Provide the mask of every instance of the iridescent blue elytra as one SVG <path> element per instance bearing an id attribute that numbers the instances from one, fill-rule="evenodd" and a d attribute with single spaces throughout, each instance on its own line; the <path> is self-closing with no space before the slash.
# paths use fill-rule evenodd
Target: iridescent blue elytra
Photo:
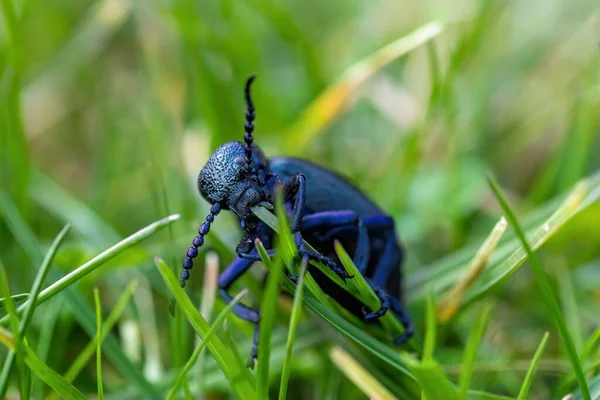
<path id="1" fill-rule="evenodd" d="M 219 294 L 227 303 L 233 300 L 227 289 L 260 258 L 254 242 L 259 238 L 272 256 L 276 250 L 272 248 L 273 231 L 251 212 L 252 207 L 259 205 L 272 208 L 275 185 L 283 185 L 285 206 L 289 213 L 290 225 L 299 256 L 323 263 L 344 280 L 351 278 L 339 263 L 333 247 L 334 240 L 340 241 L 347 250 L 354 253 L 353 260 L 357 268 L 378 296 L 381 304 L 378 310 L 368 310 L 361 302 L 331 281 L 321 271 L 311 266 L 308 270 L 324 291 L 351 312 L 367 321 L 376 321 L 390 309 L 397 315 L 405 328 L 404 334 L 393 341 L 399 346 L 412 336 L 413 328 L 409 317 L 401 305 L 401 273 L 402 251 L 398 243 L 394 221 L 361 191 L 340 175 L 305 160 L 287 157 L 278 157 L 267 159 L 259 147 L 253 144 L 255 108 L 250 96 L 250 88 L 255 76 L 251 76 L 246 83 L 245 98 L 247 105 L 244 142 L 232 141 L 221 145 L 211 156 L 199 174 L 198 191 L 212 205 L 210 213 L 200 228 L 184 260 L 180 283 L 183 288 L 190 275 L 190 271 L 212 223 L 222 209 L 234 211 L 245 233 L 236 248 L 237 257 L 218 278 Z M 254 339 L 248 366 L 253 365 L 257 355 L 260 311 L 238 303 L 232 310 L 239 317 L 255 324 Z M 304 239 L 314 246 L 317 252 L 309 251 L 303 244 Z"/>

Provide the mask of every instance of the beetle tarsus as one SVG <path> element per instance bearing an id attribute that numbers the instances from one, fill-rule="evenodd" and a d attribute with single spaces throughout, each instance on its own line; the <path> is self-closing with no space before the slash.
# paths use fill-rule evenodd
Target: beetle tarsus
<path id="1" fill-rule="evenodd" d="M 363 319 L 367 322 L 373 322 L 377 320 L 383 316 L 387 312 L 390 307 L 389 297 L 388 293 L 377 285 L 369 278 L 364 278 L 375 293 L 380 301 L 381 305 L 379 309 L 373 312 L 369 312 L 364 306 L 362 309 L 363 315 Z"/>

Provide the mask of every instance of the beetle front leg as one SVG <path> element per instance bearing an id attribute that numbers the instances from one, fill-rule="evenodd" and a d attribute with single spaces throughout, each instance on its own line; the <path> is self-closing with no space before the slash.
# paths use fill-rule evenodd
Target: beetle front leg
<path id="1" fill-rule="evenodd" d="M 246 259 L 238 257 L 232 262 L 218 278 L 219 294 L 228 305 L 233 299 L 231 295 L 227 292 L 231 285 L 252 266 L 254 260 L 250 259 Z M 260 312 L 245 305 L 238 303 L 233 308 L 233 313 L 240 318 L 254 324 L 253 344 L 248 362 L 248 366 L 252 368 L 257 357 L 258 345 L 258 334 L 260 318 Z"/>

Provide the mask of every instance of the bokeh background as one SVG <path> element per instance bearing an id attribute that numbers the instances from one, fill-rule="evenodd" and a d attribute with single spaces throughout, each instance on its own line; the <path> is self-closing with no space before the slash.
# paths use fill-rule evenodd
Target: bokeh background
<path id="1" fill-rule="evenodd" d="M 547 217 L 579 180 L 590 177 L 588 194 L 595 191 L 594 172 L 600 168 L 600 10 L 596 1 L 438 1 L 297 1 L 259 0 L 237 1 L 3 0 L 0 36 L 0 173 L 1 179 L 0 260 L 6 269 L 12 293 L 28 292 L 43 254 L 66 221 L 73 227 L 52 268 L 64 274 L 135 231 L 170 214 L 181 213 L 181 220 L 113 260 L 71 288 L 93 307 L 92 288 L 99 287 L 106 314 L 132 278 L 141 281 L 132 302 L 113 331 L 129 358 L 152 382 L 171 382 L 194 343 L 190 331 L 177 332 L 170 320 L 167 290 L 153 265 L 153 256 L 162 256 L 176 270 L 208 207 L 196 192 L 195 178 L 211 152 L 225 141 L 242 139 L 244 111 L 242 88 L 247 75 L 257 72 L 254 92 L 257 114 L 255 139 L 268 155 L 298 155 L 345 174 L 395 218 L 406 253 L 406 301 L 422 338 L 424 290 L 447 287 L 435 280 L 447 266 L 458 277 L 467 262 L 451 263 L 463 255 L 472 256 L 502 214 L 485 180 L 488 170 L 495 174 L 516 211 L 530 229 Z M 476 363 L 473 388 L 514 396 L 542 334 L 549 329 L 550 340 L 532 388 L 532 398 L 550 398 L 570 368 L 527 263 L 484 296 L 497 304 Z M 555 288 L 579 349 L 600 322 L 600 207 L 593 202 L 555 234 L 539 254 Z M 297 398 L 365 398 L 333 365 L 325 350 L 338 336 L 311 316 L 294 365 L 290 391 Z M 63 372 L 91 338 L 71 305 L 59 296 L 38 309 L 27 336 L 40 355 L 57 372 Z M 451 377 L 456 377 L 476 307 L 469 307 L 442 334 L 436 356 Z M 443 23 L 443 31 L 427 43 L 381 66 L 371 55 L 432 20 Z M 206 249 L 217 251 L 223 269 L 240 234 L 232 217 L 222 215 L 208 237 Z M 137 395 L 131 384 L 107 358 L 104 372 L 106 392 Z M 227 397 L 227 383 L 208 359 L 206 389 L 215 398 Z M 95 393 L 95 368 L 93 359 L 74 382 L 80 390 Z M 201 299 L 203 267 L 194 269 L 189 292 L 196 305 Z M 261 267 L 243 281 L 260 293 Z M 368 79 L 360 82 L 353 73 L 358 66 L 366 68 Z M 233 329 L 249 337 L 250 327 L 236 321 Z M 284 316 L 274 338 L 286 338 Z M 243 355 L 247 353 L 247 341 L 239 347 Z M 36 382 L 38 393 L 49 389 Z"/>

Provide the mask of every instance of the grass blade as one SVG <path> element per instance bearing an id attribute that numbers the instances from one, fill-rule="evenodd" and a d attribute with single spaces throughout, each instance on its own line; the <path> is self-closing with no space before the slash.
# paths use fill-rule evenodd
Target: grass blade
<path id="1" fill-rule="evenodd" d="M 194 351 L 188 361 L 182 369 L 175 383 L 171 389 L 167 397 L 167 400 L 173 399 L 184 382 L 188 373 L 195 364 L 201 352 L 210 338 L 217 330 L 220 327 L 235 305 L 239 303 L 248 292 L 248 290 L 244 289 L 233 298 L 232 300 L 219 314 L 204 337 Z"/>
<path id="2" fill-rule="evenodd" d="M 262 296 L 258 353 L 258 364 L 256 373 L 258 398 L 264 399 L 268 398 L 270 357 L 271 351 L 271 338 L 275 324 L 277 307 L 276 306 L 281 284 L 284 267 L 283 255 L 277 255 L 272 263 L 269 263 L 269 271 L 267 279 L 266 288 Z M 280 212 L 278 213 L 280 226 L 283 226 L 287 224 L 283 210 L 283 200 L 281 191 L 276 192 L 276 207 Z M 281 248 L 278 244 L 279 238 L 276 242 L 276 248 Z M 263 254 L 260 255 L 265 260 L 269 260 Z"/>
<path id="3" fill-rule="evenodd" d="M 208 347 L 230 383 L 233 390 L 240 399 L 253 399 L 257 398 L 255 384 L 253 379 L 247 368 L 244 364 L 240 364 L 220 339 L 214 336 L 209 338 L 205 337 L 211 328 L 193 305 L 168 266 L 160 259 L 156 257 L 155 262 L 158 269 L 181 309 L 196 332 L 201 337 L 206 339 Z"/>
<path id="4" fill-rule="evenodd" d="M 348 353 L 338 346 L 336 346 L 330 350 L 330 357 L 336 366 L 365 394 L 371 399 L 380 400 L 390 400 L 397 399 L 386 388 L 363 367 Z"/>
<path id="5" fill-rule="evenodd" d="M 398 354 L 398 350 L 385 345 L 372 337 L 362 329 L 358 328 L 334 311 L 333 302 L 326 296 L 309 273 L 305 276 L 307 291 L 304 296 L 304 302 L 318 315 L 324 319 L 349 338 L 354 341 L 368 351 L 375 355 L 398 371 L 412 377 L 409 371 L 400 361 Z M 287 223 L 283 226 L 285 229 L 281 231 L 278 219 L 268 211 L 260 207 L 254 207 L 252 210 L 254 214 L 272 228 L 281 237 L 286 235 L 291 237 Z M 296 285 L 288 279 L 284 279 L 283 283 L 286 290 L 290 293 L 295 293 Z M 283 240 L 279 245 L 280 250 L 283 250 L 284 258 L 287 251 L 293 252 L 293 246 L 290 242 L 285 246 Z M 323 267 L 318 264 L 311 264 L 317 266 L 323 272 L 331 272 L 329 268 Z M 337 281 L 340 286 L 344 285 L 338 277 Z"/>
<path id="6" fill-rule="evenodd" d="M 10 351 L 2 371 L 2 385 L 0 388 L 0 398 L 5 398 L 9 383 L 10 375 L 10 370 L 12 366 L 12 362 L 9 363 L 11 357 L 16 357 L 19 373 L 19 386 L 21 398 L 28 398 L 25 387 L 24 376 L 25 376 L 24 345 L 21 337 L 18 333 L 20 324 L 18 318 L 10 293 L 6 273 L 3 265 L 0 262 L 0 295 L 3 296 L 4 303 L 8 313 L 9 322 L 13 333 L 13 341 L 14 345 L 12 349 L 16 356 L 11 356 Z"/>
<path id="7" fill-rule="evenodd" d="M 33 351 L 25 345 L 24 348 L 24 360 L 27 365 L 34 373 L 38 377 L 42 380 L 58 393 L 61 396 L 70 400 L 86 400 L 86 397 L 82 393 L 69 383 L 59 374 L 46 365 L 43 361 L 41 361 Z M 7 346 L 10 350 L 15 351 L 15 337 L 10 333 L 0 326 L 0 341 Z"/>
<path id="8" fill-rule="evenodd" d="M 100 298 L 98 289 L 94 287 L 94 295 L 96 314 L 97 329 L 96 344 L 96 365 L 97 375 L 98 395 L 98 399 L 103 400 L 104 398 L 103 382 L 102 373 L 102 350 L 101 352 L 102 344 L 102 318 Z"/>
<path id="9" fill-rule="evenodd" d="M 11 295 L 12 301 L 15 305 L 24 303 L 25 302 L 29 299 L 30 294 L 28 293 L 20 293 L 22 294 Z M 0 298 L 0 310 L 5 310 L 5 303 L 4 298 Z"/>
<path id="10" fill-rule="evenodd" d="M 423 360 L 433 360 L 434 358 L 437 334 L 436 313 L 435 299 L 432 293 L 427 297 L 426 308 L 426 324 L 425 341 L 423 351 Z"/>
<path id="11" fill-rule="evenodd" d="M 106 250 L 57 281 L 42 291 L 36 301 L 36 307 L 47 301 L 68 287 L 92 272 L 117 255 L 140 242 L 179 219 L 179 215 L 175 214 L 155 222 L 140 230 Z M 17 309 L 18 312 L 23 311 L 27 306 L 31 300 L 29 300 Z M 6 322 L 6 317 L 0 319 L 0 323 Z"/>
<path id="12" fill-rule="evenodd" d="M 471 381 L 473 370 L 473 366 L 475 362 L 479 346 L 487 328 L 487 327 L 492 310 L 492 306 L 488 305 L 484 305 L 476 320 L 465 350 L 463 354 L 463 358 L 460 377 L 459 378 L 459 391 L 461 399 L 466 399 Z"/>
<path id="13" fill-rule="evenodd" d="M 118 299 L 105 321 L 101 331 L 100 340 L 104 340 L 108 334 L 113 328 L 119 319 L 122 313 L 125 309 L 135 290 L 138 284 L 138 281 L 132 281 L 125 289 L 122 294 Z M 97 346 L 97 336 L 95 336 L 79 354 L 75 360 L 73 361 L 64 375 L 65 380 L 71 384 L 74 380 L 83 369 L 94 354 Z M 50 395 L 47 400 L 56 400 L 56 395 Z"/>
<path id="14" fill-rule="evenodd" d="M 305 258 L 301 266 L 296 289 L 294 297 L 289 327 L 286 348 L 286 354 L 281 375 L 281 378 L 279 394 L 279 400 L 285 400 L 287 397 L 287 389 L 289 380 L 291 365 L 293 347 L 297 329 L 301 314 L 303 297 L 304 281 L 304 277 L 306 273 L 308 264 Z"/>
<path id="15" fill-rule="evenodd" d="M 444 27 L 438 22 L 431 22 L 396 40 L 381 48 L 349 68 L 336 83 L 330 86 L 310 104 L 286 134 L 289 142 L 289 148 L 300 152 L 304 146 L 312 141 L 317 134 L 322 131 L 331 123 L 345 110 L 353 96 L 352 95 L 361 85 L 378 71 L 393 61 L 421 46 L 441 33 Z"/>
<path id="16" fill-rule="evenodd" d="M 527 398 L 528 392 L 532 382 L 537 366 L 542 354 L 549 336 L 549 332 L 546 332 L 543 337 L 535 353 L 528 370 L 524 381 L 519 392 L 517 399 L 520 400 L 526 400 Z"/>
<path id="17" fill-rule="evenodd" d="M 20 322 L 18 333 L 19 340 L 23 339 L 34 312 L 36 300 L 39 294 L 55 255 L 71 227 L 68 223 L 61 231 L 55 239 L 47 253 L 37 274 L 32 287 L 30 295 L 28 297 L 32 300 L 27 303 L 23 317 Z M 7 357 L 0 374 L 0 388 L 4 388 L 7 387 L 7 381 L 10 377 L 15 358 L 15 353 L 10 352 Z M 0 389 L 0 399 L 6 393 Z"/>
<path id="18" fill-rule="evenodd" d="M 448 378 L 439 364 L 432 360 L 424 360 L 420 363 L 408 354 L 403 354 L 402 360 L 412 373 L 418 382 L 421 389 L 428 400 L 459 400 L 460 398 L 456 388 Z"/>
<path id="19" fill-rule="evenodd" d="M 541 288 L 542 294 L 556 325 L 574 370 L 583 398 L 587 400 L 591 399 L 580 360 L 556 299 L 553 293 L 546 275 L 536 256 L 533 252 L 520 226 L 516 217 L 504 197 L 495 179 L 491 175 L 487 178 L 490 186 L 514 230 L 521 242 L 529 258 L 531 267 L 534 273 L 536 280 Z"/>
<path id="20" fill-rule="evenodd" d="M 506 220 L 503 216 L 492 230 L 490 234 L 475 255 L 461 276 L 449 290 L 444 295 L 438 304 L 437 313 L 437 317 L 441 323 L 448 322 L 458 311 L 461 303 L 468 290 L 484 270 L 499 241 L 506 230 L 507 224 Z"/>

